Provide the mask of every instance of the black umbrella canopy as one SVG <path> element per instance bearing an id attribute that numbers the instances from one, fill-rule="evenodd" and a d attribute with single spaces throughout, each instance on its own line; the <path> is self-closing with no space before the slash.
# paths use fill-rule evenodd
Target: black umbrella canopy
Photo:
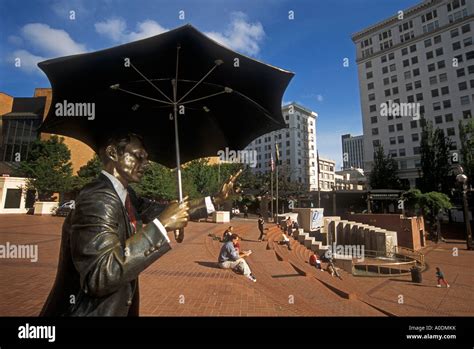
<path id="1" fill-rule="evenodd" d="M 294 74 L 290 72 L 265 64 L 230 50 L 210 39 L 191 25 L 186 25 L 160 35 L 96 52 L 57 58 L 39 63 L 39 67 L 46 73 L 52 85 L 53 95 L 51 108 L 41 127 L 41 131 L 73 137 L 84 142 L 96 150 L 103 139 L 119 128 L 142 135 L 151 159 L 169 167 L 176 167 L 175 138 L 172 102 L 178 101 L 178 121 L 181 161 L 185 162 L 197 158 L 216 155 L 217 151 L 226 149 L 240 150 L 262 134 L 286 127 L 281 112 L 281 103 L 284 92 Z M 70 109 L 76 115 L 60 115 L 59 105 Z M 176 99 L 173 96 L 172 81 L 177 75 L 178 79 Z M 83 107 L 87 107 L 95 114 L 80 115 Z M 211 69 L 212 70 L 199 85 L 193 88 Z"/>

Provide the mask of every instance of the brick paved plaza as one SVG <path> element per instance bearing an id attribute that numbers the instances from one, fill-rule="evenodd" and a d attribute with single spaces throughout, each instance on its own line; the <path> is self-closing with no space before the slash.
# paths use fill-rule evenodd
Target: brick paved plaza
<path id="1" fill-rule="evenodd" d="M 298 246 L 295 240 L 293 250 L 289 252 L 272 242 L 278 235 L 277 227 L 270 227 L 268 233 L 269 241 L 259 242 L 256 221 L 239 219 L 232 222 L 236 231 L 243 238 L 242 249 L 251 249 L 254 253 L 247 259 L 258 281 L 254 283 L 232 271 L 217 269 L 216 262 L 221 243 L 208 236 L 212 232 L 220 237 L 226 226 L 209 223 L 191 223 L 186 230 L 185 242 L 181 244 L 172 243 L 173 249 L 141 274 L 141 316 L 388 316 L 474 316 L 474 251 L 466 251 L 462 241 L 430 245 L 424 250 L 428 267 L 423 274 L 423 284 L 413 284 L 408 276 L 372 278 L 355 277 L 344 272 L 341 281 L 324 272 L 309 271 L 304 248 Z M 0 220 L 0 244 L 38 244 L 39 258 L 37 262 L 21 259 L 0 259 L 0 316 L 37 316 L 55 278 L 63 218 L 45 216 L 15 215 L 1 215 Z M 437 288 L 434 272 L 436 265 L 444 271 L 451 288 Z M 459 248 L 459 256 L 453 256 L 454 247 Z"/>

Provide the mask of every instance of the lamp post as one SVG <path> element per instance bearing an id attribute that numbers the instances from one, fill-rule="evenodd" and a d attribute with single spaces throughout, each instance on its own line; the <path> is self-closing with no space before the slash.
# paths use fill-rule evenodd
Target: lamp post
<path id="1" fill-rule="evenodd" d="M 456 180 L 460 185 L 461 190 L 462 194 L 463 209 L 464 215 L 464 220 L 466 227 L 466 242 L 468 250 L 474 250 L 474 247 L 472 238 L 472 234 L 469 216 L 469 212 L 467 196 L 467 190 L 468 192 L 467 183 L 468 179 L 466 175 L 462 173 L 462 168 L 461 173 L 456 176 Z"/>

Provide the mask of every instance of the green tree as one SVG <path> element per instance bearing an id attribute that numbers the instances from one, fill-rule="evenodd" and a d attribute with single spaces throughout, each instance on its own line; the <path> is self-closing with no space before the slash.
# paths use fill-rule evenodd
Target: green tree
<path id="1" fill-rule="evenodd" d="M 176 173 L 164 166 L 154 162 L 150 162 L 140 182 L 140 183 L 132 185 L 138 194 L 142 196 L 157 200 L 168 200 L 177 199 Z"/>
<path id="2" fill-rule="evenodd" d="M 402 198 L 406 202 L 404 203 L 407 214 L 412 215 L 423 215 L 428 224 L 430 231 L 434 232 L 433 226 L 437 219 L 438 213 L 442 210 L 446 210 L 452 208 L 452 204 L 449 197 L 446 194 L 438 192 L 433 192 L 423 193 L 418 189 L 412 189 L 402 194 Z"/>
<path id="3" fill-rule="evenodd" d="M 463 167 L 465 173 L 468 177 L 469 183 L 474 186 L 474 119 L 470 119 L 464 124 L 462 120 L 459 121 L 459 130 L 461 146 L 461 157 L 462 155 L 461 163 Z"/>
<path id="4" fill-rule="evenodd" d="M 370 187 L 373 189 L 400 189 L 403 187 L 400 179 L 398 176 L 398 166 L 396 161 L 391 157 L 385 155 L 383 147 L 378 147 L 374 154 L 374 162 L 372 170 L 370 173 L 369 180 Z"/>
<path id="5" fill-rule="evenodd" d="M 61 193 L 69 191 L 72 187 L 72 165 L 70 161 L 71 155 L 70 151 L 64 142 L 64 138 L 60 138 L 56 136 L 52 136 L 49 140 L 38 140 L 33 143 L 27 160 L 20 163 L 19 167 L 13 175 L 27 177 L 27 190 L 37 190 L 39 201 L 51 201 L 53 193 Z"/>
<path id="6" fill-rule="evenodd" d="M 420 145 L 421 165 L 420 184 L 420 188 L 423 192 L 438 191 L 448 194 L 451 189 L 454 185 L 451 171 L 450 149 L 453 142 L 449 138 L 445 136 L 443 131 L 439 129 L 434 130 L 431 122 L 425 122 L 422 131 L 422 135 Z"/>
<path id="7" fill-rule="evenodd" d="M 98 177 L 103 167 L 102 163 L 96 153 L 93 158 L 87 162 L 87 164 L 81 167 L 77 173 L 77 175 L 73 177 L 73 188 L 77 190 L 81 189 L 87 184 Z"/>

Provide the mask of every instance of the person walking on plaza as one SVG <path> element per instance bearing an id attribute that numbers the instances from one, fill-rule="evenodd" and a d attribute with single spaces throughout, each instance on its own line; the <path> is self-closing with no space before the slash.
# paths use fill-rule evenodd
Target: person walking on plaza
<path id="1" fill-rule="evenodd" d="M 223 245 L 219 254 L 218 263 L 219 267 L 223 269 L 231 269 L 237 271 L 241 273 L 253 282 L 256 282 L 256 278 L 251 272 L 250 268 L 244 258 L 250 255 L 252 251 L 248 251 L 240 253 L 236 250 L 235 246 L 238 244 L 239 238 L 238 234 L 232 234 L 230 240 Z"/>
<path id="2" fill-rule="evenodd" d="M 246 205 L 244 205 L 243 210 L 244 214 L 244 218 L 248 218 L 248 206 Z"/>
<path id="3" fill-rule="evenodd" d="M 450 286 L 445 279 L 444 274 L 440 269 L 439 267 L 436 267 L 437 285 L 437 287 L 442 287 L 441 284 L 442 283 L 444 283 L 448 289 Z"/>
<path id="4" fill-rule="evenodd" d="M 260 235 L 258 239 L 260 241 L 262 241 L 264 236 L 264 226 L 265 222 L 262 216 L 263 215 L 259 215 L 258 224 L 258 228 L 260 232 Z"/>

